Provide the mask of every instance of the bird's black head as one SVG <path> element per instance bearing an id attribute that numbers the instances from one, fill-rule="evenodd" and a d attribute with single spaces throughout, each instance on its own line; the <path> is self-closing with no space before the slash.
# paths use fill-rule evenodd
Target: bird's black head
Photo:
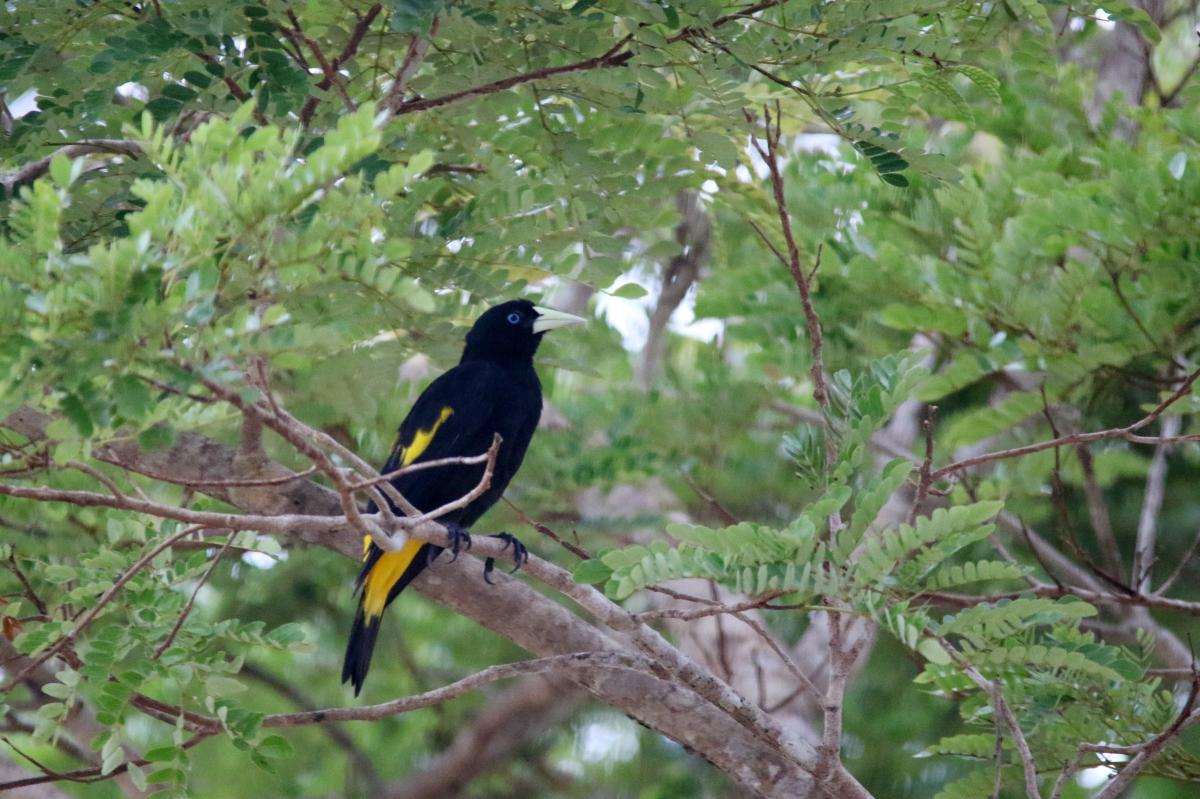
<path id="1" fill-rule="evenodd" d="M 517 362 L 531 360 L 537 349 L 544 333 L 552 329 L 585 322 L 582 318 L 538 306 L 527 300 L 513 300 L 492 307 L 483 313 L 476 321 L 467 335 L 462 360 L 492 360 L 504 362 Z"/>

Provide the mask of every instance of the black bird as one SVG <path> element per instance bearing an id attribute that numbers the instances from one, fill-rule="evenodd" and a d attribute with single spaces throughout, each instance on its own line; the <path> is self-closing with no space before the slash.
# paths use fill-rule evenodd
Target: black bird
<path id="1" fill-rule="evenodd" d="M 536 306 L 527 300 L 513 300 L 484 311 L 468 333 L 460 363 L 439 377 L 422 393 L 400 427 L 398 437 L 382 473 L 423 461 L 452 457 L 477 455 L 487 452 L 497 432 L 502 438 L 488 491 L 464 507 L 438 519 L 450 532 L 456 554 L 460 545 L 470 545 L 467 531 L 501 496 L 520 466 L 542 411 L 541 385 L 532 361 L 545 331 L 585 322 L 580 317 Z M 357 697 L 366 677 L 384 609 L 442 552 L 444 548 L 412 539 L 397 551 L 385 553 L 367 538 L 363 566 L 358 577 L 359 603 L 347 646 L 341 682 L 352 682 Z M 394 478 L 392 485 L 421 512 L 428 512 L 469 493 L 481 480 L 484 464 L 434 467 Z M 506 533 L 499 535 L 514 546 L 519 566 L 525 547 Z"/>

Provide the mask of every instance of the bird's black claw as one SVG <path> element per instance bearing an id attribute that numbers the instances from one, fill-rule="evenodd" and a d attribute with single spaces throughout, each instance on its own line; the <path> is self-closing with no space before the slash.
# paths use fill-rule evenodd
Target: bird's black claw
<path id="1" fill-rule="evenodd" d="M 495 585 L 494 581 L 492 580 L 490 576 L 494 569 L 495 564 L 495 560 L 492 556 L 485 559 L 484 572 L 484 581 L 490 585 Z"/>
<path id="2" fill-rule="evenodd" d="M 511 545 L 513 549 L 514 568 L 511 570 L 510 574 L 517 572 L 528 559 L 528 551 L 524 544 L 516 537 L 507 532 L 503 532 L 492 536 L 505 541 L 505 550 Z"/>
<path id="3" fill-rule="evenodd" d="M 449 523 L 445 525 L 450 539 L 452 556 L 449 562 L 455 562 L 460 552 L 466 550 L 470 550 L 472 545 L 471 537 L 469 533 L 466 529 L 455 523 Z"/>

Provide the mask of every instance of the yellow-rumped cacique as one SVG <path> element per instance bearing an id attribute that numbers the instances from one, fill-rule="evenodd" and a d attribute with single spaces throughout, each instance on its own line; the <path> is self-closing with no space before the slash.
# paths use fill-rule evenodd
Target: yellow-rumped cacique
<path id="1" fill-rule="evenodd" d="M 469 504 L 438 519 L 449 531 L 454 553 L 470 545 L 469 528 L 500 498 L 521 464 L 542 411 L 542 388 L 532 362 L 545 331 L 585 322 L 580 317 L 537 306 L 526 300 L 513 300 L 490 308 L 480 316 L 467 334 L 460 363 L 429 384 L 400 426 L 397 439 L 382 472 L 387 473 L 425 461 L 486 453 L 498 433 L 502 438 L 489 488 Z M 384 610 L 444 549 L 413 539 L 394 552 L 385 552 L 368 539 L 365 543 L 364 563 L 357 579 L 359 601 L 344 660 L 342 682 L 351 682 L 358 696 L 367 674 Z M 424 513 L 465 496 L 481 482 L 485 464 L 445 465 L 400 475 L 391 481 L 402 496 Z M 514 547 L 514 560 L 518 567 L 525 556 L 525 547 L 508 533 L 497 535 Z M 483 579 L 488 580 L 494 562 L 487 560 Z"/>

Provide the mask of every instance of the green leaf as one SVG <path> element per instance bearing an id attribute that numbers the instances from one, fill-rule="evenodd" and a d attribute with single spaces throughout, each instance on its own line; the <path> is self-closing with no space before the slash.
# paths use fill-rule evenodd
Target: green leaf
<path id="1" fill-rule="evenodd" d="M 195 98 L 198 95 L 196 91 L 180 84 L 167 84 L 161 89 L 162 96 L 168 98 L 179 101 L 181 103 L 185 103 Z"/>
<path id="2" fill-rule="evenodd" d="M 62 188 L 67 188 L 72 181 L 72 160 L 66 156 L 61 154 L 57 154 L 50 160 L 50 174 L 55 184 Z"/>
<path id="3" fill-rule="evenodd" d="M 79 573 L 76 568 L 60 564 L 50 564 L 43 569 L 42 573 L 45 578 L 57 584 L 62 584 L 77 578 Z"/>
<path id="4" fill-rule="evenodd" d="M 938 72 L 928 72 L 917 76 L 917 81 L 922 85 L 947 101 L 953 109 L 958 118 L 970 123 L 974 123 L 974 115 L 968 103 L 951 83 Z"/>
<path id="5" fill-rule="evenodd" d="M 612 576 L 613 570 L 597 557 L 582 561 L 576 568 L 573 573 L 574 580 L 579 583 L 588 584 L 594 584 L 606 581 Z"/>
<path id="6" fill-rule="evenodd" d="M 999 104 L 1003 101 L 1000 92 L 1000 80 L 989 72 L 981 68 L 970 65 L 958 65 L 953 68 L 964 75 L 983 90 L 993 102 Z"/>
<path id="7" fill-rule="evenodd" d="M 838 536 L 835 551 L 838 557 L 844 559 L 848 557 L 889 499 L 905 482 L 914 467 L 907 459 L 897 458 L 889 462 L 882 471 L 879 477 L 868 482 L 856 496 L 856 505 L 846 530 L 842 531 Z"/>
<path id="8" fill-rule="evenodd" d="M 407 178 L 410 179 L 424 174 L 434 164 L 434 152 L 430 149 L 424 149 L 412 157 L 407 164 L 405 171 Z"/>
<path id="9" fill-rule="evenodd" d="M 147 790 L 148 784 L 145 771 L 140 767 L 133 763 L 129 763 L 126 767 L 126 773 L 137 790 L 144 792 Z"/>
<path id="10" fill-rule="evenodd" d="M 649 293 L 644 287 L 636 283 L 625 283 L 610 292 L 611 296 L 627 299 L 637 299 L 645 296 Z"/>
<path id="11" fill-rule="evenodd" d="M 173 445 L 175 440 L 175 430 L 167 424 L 157 424 L 139 433 L 138 438 L 139 445 L 150 451 L 165 449 Z"/>
<path id="12" fill-rule="evenodd" d="M 942 332 L 954 337 L 960 336 L 965 332 L 967 324 L 966 315 L 960 310 L 951 306 L 917 305 L 906 303 L 893 303 L 883 308 L 880 314 L 880 319 L 886 326 L 901 330 L 932 332 Z"/>
<path id="13" fill-rule="evenodd" d="M 89 412 L 82 401 L 74 394 L 66 394 L 61 401 L 61 406 L 64 413 L 74 424 L 79 434 L 85 438 L 90 437 L 94 431 L 93 421 Z"/>
<path id="14" fill-rule="evenodd" d="M 179 112 L 182 107 L 182 103 L 179 100 L 168 97 L 159 97 L 148 102 L 145 106 L 145 111 L 149 112 L 154 120 L 160 122 L 170 118 Z"/>
<path id="15" fill-rule="evenodd" d="M 941 437 L 942 443 L 951 448 L 967 446 L 1005 431 L 1014 429 L 1025 420 L 1042 412 L 1044 403 L 1040 392 L 1012 392 L 996 405 L 983 407 L 955 417 L 947 426 Z"/>
<path id="16" fill-rule="evenodd" d="M 277 759 L 290 757 L 294 755 L 294 750 L 292 746 L 284 737 L 277 735 L 272 735 L 266 737 L 255 746 L 256 750 L 264 757 Z"/>
<path id="17" fill-rule="evenodd" d="M 131 421 L 139 419 L 153 406 L 153 400 L 149 391 L 143 382 L 130 376 L 120 376 L 113 381 L 112 391 L 114 400 L 118 413 L 126 419 Z"/>
<path id="18" fill-rule="evenodd" d="M 207 75 L 202 72 L 192 70 L 184 72 L 182 76 L 184 80 L 201 89 L 209 88 L 213 80 Z"/>
<path id="19" fill-rule="evenodd" d="M 294 622 L 290 622 L 273 629 L 266 637 L 267 641 L 278 646 L 285 647 L 289 647 L 295 644 L 302 643 L 306 638 L 302 625 Z"/>
<path id="20" fill-rule="evenodd" d="M 208 696 L 217 698 L 240 693 L 246 690 L 245 685 L 236 679 L 218 675 L 214 675 L 207 678 L 205 682 L 205 690 Z"/>
<path id="21" fill-rule="evenodd" d="M 49 683 L 42 686 L 42 692 L 49 696 L 59 699 L 65 700 L 74 693 L 70 687 L 57 683 Z"/>

